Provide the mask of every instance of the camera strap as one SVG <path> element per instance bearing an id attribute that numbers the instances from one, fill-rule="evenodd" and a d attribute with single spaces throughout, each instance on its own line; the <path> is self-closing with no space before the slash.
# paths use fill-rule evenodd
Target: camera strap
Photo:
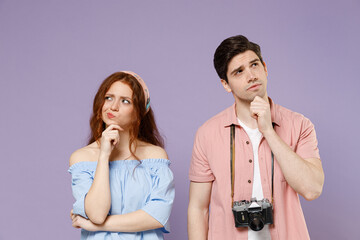
<path id="1" fill-rule="evenodd" d="M 231 181 L 231 197 L 232 201 L 231 203 L 231 207 L 233 207 L 234 199 L 234 188 L 235 168 L 235 126 L 236 125 L 232 124 L 230 126 L 230 161 Z M 274 183 L 273 178 L 274 180 L 274 156 L 272 150 L 271 153 L 272 165 L 271 182 L 271 202 L 273 205 L 273 196 L 274 186 L 273 188 Z"/>

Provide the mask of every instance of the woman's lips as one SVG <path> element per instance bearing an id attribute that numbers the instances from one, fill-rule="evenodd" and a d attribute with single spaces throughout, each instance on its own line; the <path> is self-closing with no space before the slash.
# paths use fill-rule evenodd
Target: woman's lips
<path id="1" fill-rule="evenodd" d="M 115 116 L 111 113 L 107 113 L 107 117 L 110 119 L 114 118 Z"/>

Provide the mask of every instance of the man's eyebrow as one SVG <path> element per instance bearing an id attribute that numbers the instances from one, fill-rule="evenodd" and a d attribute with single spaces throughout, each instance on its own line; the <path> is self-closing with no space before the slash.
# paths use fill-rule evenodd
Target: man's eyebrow
<path id="1" fill-rule="evenodd" d="M 232 71 L 230 74 L 233 75 L 238 71 L 242 69 L 243 67 L 243 65 L 240 66 Z M 248 63 L 251 64 L 256 62 L 260 62 L 260 60 L 261 59 L 257 58 L 252 60 Z"/>
<path id="2" fill-rule="evenodd" d="M 255 59 L 249 62 L 251 64 L 256 62 L 260 62 L 260 59 L 258 58 Z"/>
<path id="3" fill-rule="evenodd" d="M 243 65 L 240 66 L 233 70 L 230 74 L 233 75 L 238 71 L 242 69 L 243 67 Z"/>

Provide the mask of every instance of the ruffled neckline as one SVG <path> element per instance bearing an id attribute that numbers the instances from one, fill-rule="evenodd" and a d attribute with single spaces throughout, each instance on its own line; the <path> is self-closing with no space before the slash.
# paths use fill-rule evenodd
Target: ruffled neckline
<path id="1" fill-rule="evenodd" d="M 149 158 L 147 159 L 143 159 L 139 161 L 137 160 L 114 160 L 109 162 L 109 166 L 111 167 L 122 166 L 127 165 L 125 166 L 138 165 L 140 164 L 146 166 L 165 165 L 169 166 L 171 164 L 170 160 L 166 159 L 158 158 Z M 68 172 L 70 172 L 76 169 L 81 168 L 96 168 L 97 164 L 97 161 L 82 161 L 76 163 L 69 167 Z"/>

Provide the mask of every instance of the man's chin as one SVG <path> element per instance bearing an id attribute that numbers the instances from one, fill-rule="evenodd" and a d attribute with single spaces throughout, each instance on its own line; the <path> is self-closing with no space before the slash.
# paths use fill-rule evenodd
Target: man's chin
<path id="1" fill-rule="evenodd" d="M 255 95 L 251 96 L 252 101 L 251 99 L 252 102 L 255 98 L 255 97 L 259 97 L 263 99 L 267 98 L 266 97 L 266 94 L 264 93 L 256 93 Z"/>
<path id="2" fill-rule="evenodd" d="M 254 102 L 255 97 L 257 97 L 257 96 L 264 99 L 266 98 L 266 94 L 262 93 L 256 93 L 258 94 L 250 95 L 249 95 L 245 97 L 238 97 L 236 96 L 237 99 L 242 102 L 251 103 L 253 100 Z"/>

